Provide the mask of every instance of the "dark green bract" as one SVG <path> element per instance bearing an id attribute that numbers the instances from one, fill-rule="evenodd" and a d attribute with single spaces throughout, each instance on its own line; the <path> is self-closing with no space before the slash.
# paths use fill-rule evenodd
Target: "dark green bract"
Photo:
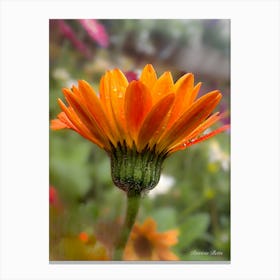
<path id="1" fill-rule="evenodd" d="M 127 147 L 125 143 L 124 144 L 118 143 L 118 147 L 113 147 L 112 151 L 110 155 L 111 159 L 111 168 L 112 178 L 115 185 L 121 189 L 128 193 L 144 193 L 149 190 L 153 189 L 159 182 L 162 164 L 167 155 L 166 153 L 156 153 L 155 148 L 151 149 L 147 148 L 140 152 L 137 151 L 135 145 L 132 149 Z"/>

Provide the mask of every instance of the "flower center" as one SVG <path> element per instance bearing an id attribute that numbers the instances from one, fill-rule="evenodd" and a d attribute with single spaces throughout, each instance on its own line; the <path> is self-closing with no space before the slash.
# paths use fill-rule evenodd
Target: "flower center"
<path id="1" fill-rule="evenodd" d="M 150 241 L 144 236 L 139 236 L 133 243 L 135 251 L 138 256 L 143 259 L 148 259 L 151 257 L 152 251 L 152 245 Z"/>
<path id="2" fill-rule="evenodd" d="M 114 184 L 118 187 L 126 192 L 142 193 L 149 190 L 153 189 L 157 184 L 160 178 L 160 175 L 162 164 L 167 154 L 165 153 L 156 153 L 155 148 L 151 149 L 147 148 L 140 152 L 138 152 L 134 144 L 132 149 L 127 147 L 126 143 L 122 144 L 118 143 L 118 147 L 113 147 L 110 155 L 111 157 L 111 171 Z"/>

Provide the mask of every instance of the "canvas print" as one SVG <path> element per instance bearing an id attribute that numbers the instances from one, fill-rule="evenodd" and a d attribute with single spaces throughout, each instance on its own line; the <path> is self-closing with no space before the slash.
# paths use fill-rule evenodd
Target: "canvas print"
<path id="1" fill-rule="evenodd" d="M 50 121 L 49 143 L 50 147 L 49 176 L 49 261 L 134 261 L 180 262 L 195 261 L 220 262 L 230 261 L 230 20 L 223 19 L 62 19 L 50 19 L 49 24 L 49 107 Z"/>

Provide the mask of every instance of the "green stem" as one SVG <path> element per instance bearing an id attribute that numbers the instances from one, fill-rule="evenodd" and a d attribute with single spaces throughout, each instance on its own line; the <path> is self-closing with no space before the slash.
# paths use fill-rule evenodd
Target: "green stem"
<path id="1" fill-rule="evenodd" d="M 125 221 L 123 225 L 123 227 L 116 245 L 113 257 L 113 260 L 122 260 L 123 252 L 129 237 L 132 228 L 135 222 L 135 221 L 138 211 L 140 205 L 140 201 L 141 195 L 139 192 L 131 191 L 127 193 L 127 204 Z"/>

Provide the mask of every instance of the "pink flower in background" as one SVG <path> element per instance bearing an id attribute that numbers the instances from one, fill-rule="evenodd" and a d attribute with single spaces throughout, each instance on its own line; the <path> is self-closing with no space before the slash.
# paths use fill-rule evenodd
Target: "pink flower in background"
<path id="1" fill-rule="evenodd" d="M 109 43 L 109 39 L 104 27 L 102 24 L 98 23 L 98 21 L 94 19 L 80 19 L 79 22 L 84 28 L 87 32 L 90 37 L 101 46 L 103 47 L 107 47 Z"/>
<path id="2" fill-rule="evenodd" d="M 71 27 L 71 26 L 66 23 L 65 20 L 55 20 L 55 22 L 57 22 L 59 29 L 62 35 L 66 38 L 71 41 L 74 46 L 75 47 L 82 53 L 83 53 L 87 56 L 89 56 L 89 51 L 86 45 L 79 39 L 74 31 Z"/>
<path id="3" fill-rule="evenodd" d="M 61 37 L 68 39 L 77 50 L 88 58 L 92 57 L 91 56 L 91 46 L 84 40 L 79 35 L 78 30 L 75 30 L 75 25 L 73 22 L 75 21 L 79 23 L 81 28 L 86 31 L 86 35 L 92 39 L 97 44 L 102 47 L 107 47 L 109 44 L 109 38 L 103 25 L 96 20 L 90 19 L 82 20 L 74 20 L 70 21 L 59 19 L 55 20 L 50 20 L 51 26 L 57 29 Z"/>
<path id="4" fill-rule="evenodd" d="M 129 71 L 125 72 L 125 75 L 129 83 L 130 82 L 134 80 L 138 80 L 139 78 L 138 74 L 136 72 L 132 71 Z"/>

